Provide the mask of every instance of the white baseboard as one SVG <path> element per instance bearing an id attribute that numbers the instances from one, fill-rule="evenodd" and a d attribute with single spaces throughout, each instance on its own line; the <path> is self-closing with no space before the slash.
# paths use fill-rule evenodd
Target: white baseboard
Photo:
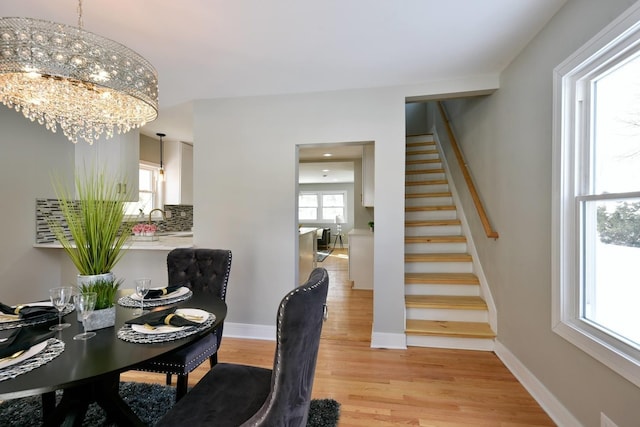
<path id="1" fill-rule="evenodd" d="M 405 334 L 383 333 L 379 333 L 373 332 L 371 338 L 371 348 L 403 349 L 407 349 L 406 342 L 406 338 Z"/>
<path id="2" fill-rule="evenodd" d="M 509 351 L 506 347 L 496 340 L 494 352 L 511 372 L 519 381 L 558 426 L 565 426 L 580 427 L 582 425 L 555 397 L 517 358 L 514 354 Z"/>
<path id="3" fill-rule="evenodd" d="M 270 340 L 275 341 L 277 332 L 275 326 L 234 323 L 224 322 L 223 337 L 241 338 L 248 339 Z"/>

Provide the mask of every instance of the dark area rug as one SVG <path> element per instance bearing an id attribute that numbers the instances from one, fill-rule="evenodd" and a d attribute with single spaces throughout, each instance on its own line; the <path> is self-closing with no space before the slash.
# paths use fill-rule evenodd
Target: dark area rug
<path id="1" fill-rule="evenodd" d="M 130 382 L 120 383 L 120 394 L 135 413 L 149 426 L 153 426 L 157 420 L 163 416 L 173 404 L 175 399 L 175 388 L 156 384 L 149 384 Z M 34 396 L 25 398 L 10 400 L 0 403 L 0 426 L 5 427 L 36 427 L 42 424 L 41 396 Z M 338 425 L 340 404 L 332 399 L 314 399 L 311 403 L 307 427 L 333 427 Z M 105 423 L 105 415 L 102 409 L 96 404 L 91 404 L 82 426 L 86 427 L 111 426 Z"/>
<path id="2" fill-rule="evenodd" d="M 325 251 L 317 251 L 316 256 L 316 260 L 317 262 L 321 262 L 325 260 L 332 252 L 332 249 L 329 249 Z"/>

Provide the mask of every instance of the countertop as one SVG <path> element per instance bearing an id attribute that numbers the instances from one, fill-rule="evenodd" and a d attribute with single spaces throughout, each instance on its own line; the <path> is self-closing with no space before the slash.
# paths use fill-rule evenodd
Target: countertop
<path id="1" fill-rule="evenodd" d="M 192 233 L 186 233 L 176 232 L 158 236 L 158 240 L 150 241 L 139 240 L 132 236 L 130 243 L 125 245 L 125 250 L 171 250 L 177 248 L 193 247 L 193 237 Z M 34 244 L 34 247 L 39 248 L 63 248 L 58 242 L 53 243 L 39 243 Z"/>
<path id="2" fill-rule="evenodd" d="M 318 229 L 317 228 L 311 227 L 299 227 L 299 233 L 300 235 L 312 232 L 314 232 Z"/>
<path id="3" fill-rule="evenodd" d="M 360 235 L 365 236 L 373 236 L 373 232 L 368 229 L 353 229 L 347 233 L 350 236 L 356 236 Z"/>

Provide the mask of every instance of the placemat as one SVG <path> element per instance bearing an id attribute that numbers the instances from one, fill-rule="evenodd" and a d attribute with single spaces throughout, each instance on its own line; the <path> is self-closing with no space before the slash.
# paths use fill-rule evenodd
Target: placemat
<path id="1" fill-rule="evenodd" d="M 39 353 L 25 360 L 24 361 L 0 370 L 0 381 L 2 381 L 16 377 L 21 374 L 28 372 L 45 364 L 57 357 L 64 351 L 65 346 L 64 342 L 55 338 L 51 338 L 47 340 L 47 346 Z"/>
<path id="2" fill-rule="evenodd" d="M 58 320 L 58 314 L 54 315 L 46 315 L 31 319 L 20 319 L 15 321 L 9 322 L 0 322 L 0 330 L 11 329 L 26 326 L 30 326 L 48 322 L 54 319 Z M 75 308 L 73 304 L 68 304 L 62 312 L 62 317 L 74 311 Z"/>
<path id="3" fill-rule="evenodd" d="M 158 299 L 152 299 L 144 300 L 144 307 L 148 308 L 151 307 L 155 307 L 173 304 L 186 300 L 192 297 L 193 293 L 190 289 L 188 292 L 183 295 L 176 297 L 172 298 Z M 140 308 L 140 301 L 132 299 L 130 296 L 124 296 L 118 299 L 118 304 L 124 307 L 135 308 Z"/>
<path id="4" fill-rule="evenodd" d="M 215 314 L 209 313 L 209 317 L 201 324 L 195 327 L 186 327 L 186 328 L 172 333 L 144 334 L 133 330 L 130 325 L 125 324 L 117 333 L 118 338 L 128 342 L 145 344 L 150 343 L 165 342 L 179 339 L 198 333 L 211 327 L 216 319 Z"/>

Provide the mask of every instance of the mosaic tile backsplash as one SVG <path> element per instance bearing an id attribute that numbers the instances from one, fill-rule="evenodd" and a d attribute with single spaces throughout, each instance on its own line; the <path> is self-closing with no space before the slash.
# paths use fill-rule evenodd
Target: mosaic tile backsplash
<path id="1" fill-rule="evenodd" d="M 165 205 L 164 209 L 166 216 L 166 220 L 154 220 L 153 222 L 158 228 L 158 232 L 172 232 L 191 231 L 193 226 L 193 205 Z M 47 223 L 46 218 L 53 216 L 57 218 L 63 218 L 57 199 L 50 199 L 38 198 L 36 201 L 36 243 L 52 243 L 57 242 Z M 139 222 L 146 222 L 145 218 Z"/>

